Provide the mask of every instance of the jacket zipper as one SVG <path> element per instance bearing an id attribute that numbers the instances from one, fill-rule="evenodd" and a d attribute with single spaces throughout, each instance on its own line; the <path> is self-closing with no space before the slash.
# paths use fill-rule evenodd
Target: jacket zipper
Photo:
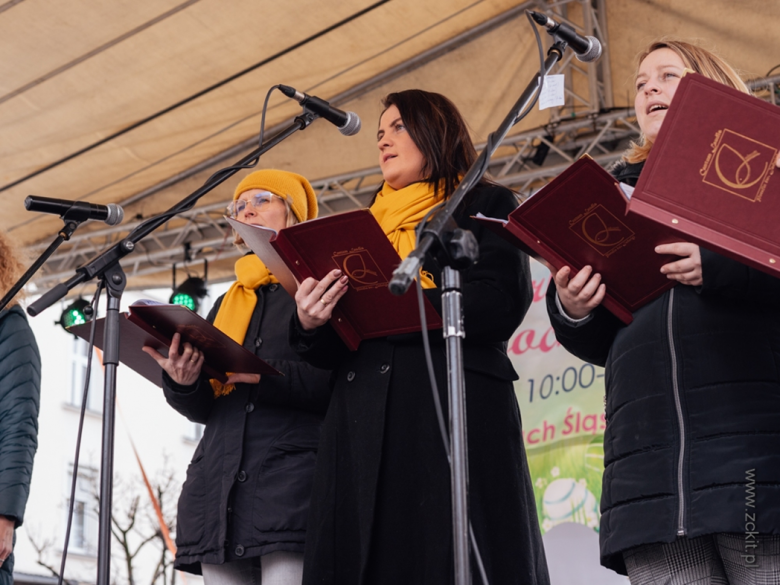
<path id="1" fill-rule="evenodd" d="M 670 290 L 667 320 L 667 328 L 672 370 L 672 383 L 677 415 L 680 440 L 680 445 L 678 461 L 678 525 L 677 532 L 678 536 L 683 536 L 686 532 L 684 521 L 685 507 L 685 503 L 683 487 L 683 469 L 685 446 L 685 428 L 682 411 L 679 389 L 677 371 L 677 359 L 673 334 L 673 321 L 674 289 Z"/>

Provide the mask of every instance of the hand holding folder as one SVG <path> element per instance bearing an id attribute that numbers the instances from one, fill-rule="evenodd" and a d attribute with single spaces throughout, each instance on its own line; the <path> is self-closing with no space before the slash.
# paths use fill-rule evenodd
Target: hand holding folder
<path id="1" fill-rule="evenodd" d="M 152 357 L 143 351 L 143 347 L 150 347 L 166 357 L 177 332 L 182 342 L 187 342 L 199 349 L 204 358 L 202 369 L 206 375 L 223 383 L 228 381 L 228 372 L 235 372 L 268 375 L 281 375 L 277 370 L 240 345 L 197 314 L 182 306 L 141 301 L 129 307 L 129 312 L 120 315 L 120 339 L 119 358 L 121 362 L 158 386 L 162 386 L 162 369 Z M 91 322 L 69 328 L 70 332 L 84 339 L 89 340 Z M 105 320 L 101 318 L 96 322 L 95 345 L 103 350 L 103 333 Z"/>
<path id="2" fill-rule="evenodd" d="M 697 74 L 686 74 L 680 82 L 636 187 L 629 209 L 629 216 L 642 216 L 676 232 L 679 240 L 692 242 L 775 276 L 780 276 L 780 231 L 777 220 L 780 215 L 780 113 L 778 107 Z"/>
<path id="3" fill-rule="evenodd" d="M 246 224 L 230 218 L 228 222 L 266 265 L 289 294 L 294 297 L 300 283 L 310 277 L 321 281 L 336 268 L 348 277 L 348 290 L 334 307 L 330 324 L 350 349 L 355 351 L 362 340 L 393 335 L 416 332 L 421 330 L 415 283 L 405 295 L 397 296 L 390 293 L 387 287 L 392 272 L 402 260 L 368 209 L 362 209 L 312 220 L 283 229 L 278 233 L 268 228 Z M 424 298 L 428 329 L 438 329 L 442 327 L 441 319 L 429 301 Z"/>
<path id="4" fill-rule="evenodd" d="M 543 258 L 555 274 L 563 267 L 570 266 L 572 277 L 588 266 L 601 275 L 606 290 L 602 304 L 625 323 L 631 323 L 634 311 L 676 284 L 659 271 L 662 266 L 679 259 L 675 256 L 658 254 L 655 250 L 656 245 L 680 242 L 680 236 L 644 217 L 626 216 L 632 190 L 630 186 L 621 184 L 588 156 L 577 161 L 537 193 L 523 203 L 504 221 L 477 216 L 477 220 L 531 255 Z"/>

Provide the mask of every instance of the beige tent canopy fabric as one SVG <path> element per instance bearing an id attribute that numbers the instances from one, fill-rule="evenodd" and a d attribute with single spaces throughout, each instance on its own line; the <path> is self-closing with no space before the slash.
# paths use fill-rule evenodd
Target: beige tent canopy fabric
<path id="1" fill-rule="evenodd" d="M 348 95 L 338 106 L 359 113 L 364 129 L 355 137 L 343 137 L 326 121 L 319 120 L 266 155 L 260 165 L 295 170 L 314 180 L 376 165 L 375 127 L 383 94 L 415 86 L 449 95 L 462 110 L 478 142 L 496 127 L 538 67 L 537 43 L 521 10 L 528 5 L 542 10 L 554 3 L 510 0 L 367 0 L 312 1 L 228 0 L 64 0 L 55 3 L 36 0 L 0 1 L 0 193 L 4 206 L 0 226 L 28 245 L 51 239 L 61 224 L 59 218 L 28 213 L 22 203 L 28 194 L 104 203 L 125 202 L 126 220 L 157 214 L 196 189 L 217 168 L 241 158 L 252 146 L 194 174 L 186 172 L 257 135 L 264 95 L 273 84 L 284 83 L 326 99 Z M 749 78 L 761 77 L 780 62 L 780 2 L 760 0 L 604 0 L 614 106 L 631 106 L 634 56 L 647 42 L 663 34 L 699 40 L 720 52 Z M 493 20 L 499 23 L 475 38 L 406 71 L 403 64 Z M 277 92 L 271 98 L 266 126 L 272 128 L 294 117 L 301 108 Z M 229 199 L 234 179 L 204 197 L 199 206 Z M 541 126 L 549 120 L 549 111 L 535 110 L 516 131 Z M 133 281 L 134 287 L 170 283 L 168 270 Z M 230 260 L 209 268 L 210 278 L 230 278 Z M 579 2 L 571 2 L 570 18 L 578 19 Z M 92 221 L 78 231 L 105 227 Z M 185 172 L 187 178 L 169 182 Z"/>

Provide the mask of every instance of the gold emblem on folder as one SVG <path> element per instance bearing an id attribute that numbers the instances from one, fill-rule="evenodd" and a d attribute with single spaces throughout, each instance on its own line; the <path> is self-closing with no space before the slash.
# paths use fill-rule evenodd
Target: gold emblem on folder
<path id="1" fill-rule="evenodd" d="M 600 204 L 594 203 L 582 213 L 569 222 L 569 228 L 590 246 L 604 257 L 609 257 L 635 239 L 635 233 L 617 217 Z"/>
<path id="2" fill-rule="evenodd" d="M 700 172 L 703 182 L 752 202 L 760 202 L 768 181 L 775 169 L 775 160 L 778 151 L 774 148 L 728 129 L 717 131 L 711 150 Z"/>
<path id="3" fill-rule="evenodd" d="M 361 247 L 346 251 L 335 252 L 332 257 L 337 266 L 349 279 L 350 286 L 356 290 L 383 287 L 388 285 L 388 280 L 379 268 L 378 264 L 374 260 L 369 251 Z"/>

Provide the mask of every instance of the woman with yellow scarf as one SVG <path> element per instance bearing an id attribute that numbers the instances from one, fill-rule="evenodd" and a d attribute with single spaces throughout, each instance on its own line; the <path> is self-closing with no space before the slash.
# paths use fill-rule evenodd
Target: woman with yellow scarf
<path id="1" fill-rule="evenodd" d="M 333 395 L 324 423 L 317 465 L 304 564 L 304 583 L 340 585 L 433 585 L 453 582 L 453 541 L 451 523 L 450 470 L 437 423 L 420 334 L 410 334 L 363 341 L 356 352 L 349 352 L 328 324 L 333 307 L 349 289 L 348 278 L 335 270 L 320 281 L 305 279 L 296 295 L 297 310 L 291 325 L 291 344 L 311 364 L 334 370 Z M 478 212 L 503 219 L 518 205 L 512 192 L 484 180 L 469 193 L 454 217 L 459 226 L 472 231 L 480 245 L 478 262 L 462 273 L 463 285 L 470 516 L 490 584 L 548 584 L 549 580 L 521 433 L 521 423 L 512 381 L 518 378 L 506 354 L 506 343 L 523 318 L 532 300 L 529 258 L 470 218 Z M 393 93 L 386 97 L 377 135 L 380 167 L 385 181 L 370 209 L 402 258 L 414 248 L 415 228 L 432 207 L 450 196 L 477 155 L 457 107 L 442 95 L 416 90 Z M 447 408 L 446 356 L 440 331 L 431 333 L 434 368 L 443 408 Z M 440 265 L 429 257 L 419 279 L 428 298 L 441 313 Z"/>
<path id="2" fill-rule="evenodd" d="M 176 568 L 203 575 L 206 585 L 250 583 L 285 585 L 301 582 L 306 521 L 321 422 L 329 400 L 328 373 L 301 361 L 288 344 L 286 331 L 296 304 L 256 255 L 249 253 L 235 262 L 236 281 L 215 304 L 208 317 L 215 326 L 284 374 L 260 378 L 257 374 L 232 374 L 224 385 L 201 374 L 203 355 L 187 342 L 180 351 L 177 335 L 167 359 L 149 347 L 144 349 L 162 365 L 164 394 L 170 405 L 190 420 L 205 425 L 204 433 L 191 462 L 179 502 L 178 515 Z M 242 222 L 279 229 L 317 216 L 317 201 L 309 182 L 298 174 L 276 170 L 260 170 L 247 175 L 237 187 L 227 213 Z"/>

